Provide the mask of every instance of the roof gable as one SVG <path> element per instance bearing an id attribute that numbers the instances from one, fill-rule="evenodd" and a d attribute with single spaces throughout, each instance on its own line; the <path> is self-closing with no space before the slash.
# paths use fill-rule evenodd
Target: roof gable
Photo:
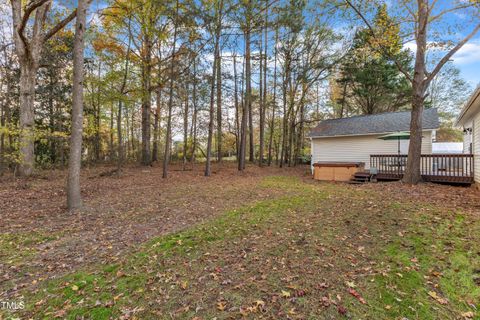
<path id="1" fill-rule="evenodd" d="M 309 137 L 323 137 L 342 136 L 357 135 L 378 134 L 403 131 L 410 131 L 410 127 L 411 111 L 394 112 L 360 116 L 356 116 L 347 118 L 332 119 L 321 121 L 310 133 Z M 437 109 L 425 109 L 423 113 L 423 130 L 433 130 L 439 128 L 439 119 Z"/>
<path id="2" fill-rule="evenodd" d="M 465 123 L 469 120 L 479 111 L 480 107 L 480 86 L 479 84 L 461 111 L 456 121 L 456 125 L 465 125 Z"/>

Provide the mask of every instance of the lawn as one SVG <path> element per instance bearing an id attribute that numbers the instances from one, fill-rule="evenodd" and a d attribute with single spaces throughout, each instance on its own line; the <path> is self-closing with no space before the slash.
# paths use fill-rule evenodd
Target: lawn
<path id="1" fill-rule="evenodd" d="M 210 178 L 201 177 L 200 167 L 188 172 L 177 172 L 166 182 L 159 179 L 160 169 L 129 168 L 123 178 L 101 177 L 98 171 L 85 172 L 85 191 L 88 208 L 83 217 L 66 217 L 62 202 L 62 173 L 47 179 L 36 178 L 28 182 L 6 181 L 0 190 L 3 202 L 0 206 L 2 218 L 0 244 L 2 301 L 23 299 L 26 309 L 3 314 L 7 317 L 45 319 L 57 318 L 126 319 L 416 319 L 480 319 L 480 234 L 479 195 L 475 189 L 426 184 L 415 187 L 394 183 L 355 186 L 344 184 L 313 181 L 303 168 L 281 170 L 272 168 L 261 169 L 250 167 L 245 174 L 237 174 L 234 168 L 224 165 Z M 12 201 L 12 197 L 22 198 L 25 211 Z M 25 221 L 15 221 L 15 215 Z"/>

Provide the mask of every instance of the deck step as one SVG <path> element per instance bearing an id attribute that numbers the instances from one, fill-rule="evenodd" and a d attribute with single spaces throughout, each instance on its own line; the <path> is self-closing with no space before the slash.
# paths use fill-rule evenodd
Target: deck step
<path id="1" fill-rule="evenodd" d="M 371 174 L 368 172 L 356 172 L 352 177 L 350 181 L 353 184 L 360 184 L 364 183 L 369 182 L 371 178 Z"/>
<path id="2" fill-rule="evenodd" d="M 362 181 L 351 180 L 347 182 L 350 184 L 363 184 L 366 182 Z"/>
<path id="3" fill-rule="evenodd" d="M 365 177 L 369 178 L 371 175 L 370 173 L 364 172 L 358 172 L 353 175 L 356 177 Z"/>

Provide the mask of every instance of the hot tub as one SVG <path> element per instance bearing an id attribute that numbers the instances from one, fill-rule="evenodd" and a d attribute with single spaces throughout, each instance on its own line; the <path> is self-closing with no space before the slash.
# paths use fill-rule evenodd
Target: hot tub
<path id="1" fill-rule="evenodd" d="M 360 172 L 364 171 L 365 163 L 361 162 L 330 162 L 322 161 L 313 164 L 314 170 L 314 179 L 318 180 L 337 181 L 349 181 L 356 172 Z"/>

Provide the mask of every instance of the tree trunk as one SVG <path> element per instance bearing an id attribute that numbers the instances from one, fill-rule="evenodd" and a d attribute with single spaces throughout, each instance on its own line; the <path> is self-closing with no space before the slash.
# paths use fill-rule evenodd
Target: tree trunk
<path id="1" fill-rule="evenodd" d="M 216 31 L 216 36 L 215 34 L 216 42 L 216 61 L 217 65 L 216 72 L 216 86 L 217 120 L 217 161 L 221 164 L 223 154 L 222 153 L 223 136 L 222 135 L 222 79 L 221 54 L 221 50 L 220 46 L 221 38 L 222 26 L 223 4 L 223 0 L 219 0 L 219 6 L 217 14 Z"/>
<path id="2" fill-rule="evenodd" d="M 161 89 L 160 87 L 157 91 L 156 96 L 156 109 L 154 115 L 154 126 L 153 131 L 154 129 L 153 135 L 154 133 L 153 141 L 152 158 L 152 162 L 154 162 L 158 161 L 159 145 L 160 129 L 160 125 L 161 103 Z"/>
<path id="3" fill-rule="evenodd" d="M 20 176 L 28 176 L 32 175 L 34 168 L 34 108 L 35 88 L 37 68 L 37 64 L 26 57 L 20 65 L 20 122 L 20 135 L 19 139 L 20 145 L 20 153 L 21 157 L 20 161 L 19 172 Z"/>
<path id="4" fill-rule="evenodd" d="M 5 169 L 5 133 L 2 131 L 0 135 L 0 176 L 2 176 Z M 7 97 L 6 95 L 5 103 L 2 103 L 0 111 L 0 127 L 5 130 L 6 124 L 6 112 L 7 108 L 9 108 L 8 96 L 9 92 L 7 92 Z"/>
<path id="5" fill-rule="evenodd" d="M 119 100 L 117 116 L 117 133 L 118 145 L 117 174 L 120 175 L 122 166 L 124 161 L 124 153 L 122 131 L 122 127 L 123 97 L 126 88 L 129 69 L 129 65 L 131 41 L 131 37 L 129 36 L 127 51 L 125 59 L 125 63 L 123 79 L 120 91 L 121 96 Z M 129 18 L 129 29 L 130 27 L 130 20 Z"/>
<path id="6" fill-rule="evenodd" d="M 211 176 L 211 154 L 213 135 L 214 113 L 215 87 L 216 77 L 218 64 L 217 62 L 219 46 L 218 39 L 215 39 L 214 60 L 212 66 L 212 71 L 210 91 L 210 99 L 209 116 L 208 135 L 207 142 L 206 159 L 205 176 Z"/>
<path id="7" fill-rule="evenodd" d="M 167 126 L 166 131 L 165 148 L 163 164 L 163 173 L 162 177 L 167 179 L 168 175 L 168 165 L 170 160 L 171 138 L 171 131 L 172 115 L 173 105 L 174 81 L 175 59 L 176 53 L 177 31 L 178 29 L 177 22 L 179 10 L 179 2 L 180 1 L 176 0 L 176 9 L 174 30 L 172 56 L 170 66 L 169 98 L 168 107 Z"/>
<path id="8" fill-rule="evenodd" d="M 268 38 L 268 0 L 265 0 L 265 11 L 264 34 L 264 49 L 263 60 L 262 57 L 262 51 L 260 48 L 260 68 L 263 69 L 260 73 L 262 75 L 263 73 L 263 81 L 261 76 L 260 78 L 261 84 L 260 96 L 261 94 L 260 113 L 260 117 L 259 140 L 259 166 L 262 167 L 264 158 L 264 147 L 265 125 L 265 117 L 267 105 L 267 67 L 268 59 L 267 61 Z"/>
<path id="9" fill-rule="evenodd" d="M 135 112 L 136 111 L 132 110 L 130 127 L 131 143 L 131 148 L 133 157 L 135 160 L 137 159 L 135 143 L 135 136 L 134 132 L 135 122 Z M 135 105 L 134 106 L 135 108 Z"/>
<path id="10" fill-rule="evenodd" d="M 281 147 L 280 162 L 278 166 L 283 167 L 285 160 L 286 155 L 287 135 L 288 122 L 287 103 L 288 96 L 287 94 L 289 78 L 289 60 L 287 55 L 285 66 L 285 71 L 282 88 L 283 86 L 283 115 L 282 128 Z"/>
<path id="11" fill-rule="evenodd" d="M 410 131 L 410 136 L 408 156 L 407 161 L 405 174 L 403 180 L 406 183 L 414 185 L 419 183 L 422 179 L 420 169 L 422 141 L 422 119 L 424 107 L 424 97 L 425 93 L 421 89 L 416 93 L 414 93 L 412 104 Z"/>
<path id="12" fill-rule="evenodd" d="M 425 72 L 426 68 L 425 62 L 427 41 L 428 9 L 428 0 L 418 0 L 418 28 L 416 36 L 416 40 L 417 48 L 414 69 L 414 75 L 412 85 L 413 96 L 412 97 L 412 105 L 410 129 L 410 138 L 408 155 L 406 169 L 403 181 L 409 184 L 418 184 L 421 180 L 420 164 L 421 160 L 422 132 L 422 120 L 424 105 L 426 86 L 426 76 Z"/>
<path id="13" fill-rule="evenodd" d="M 275 128 L 275 123 L 276 101 L 276 89 L 277 83 L 276 85 L 277 75 L 277 50 L 276 48 L 278 40 L 278 26 L 275 32 L 275 43 L 274 62 L 274 66 L 273 87 L 272 108 L 272 114 L 270 130 L 269 144 L 268 151 L 268 166 L 270 166 L 272 161 L 272 147 L 273 139 Z"/>
<path id="14" fill-rule="evenodd" d="M 247 121 L 247 116 L 252 113 L 249 113 L 249 109 L 251 109 L 251 65 L 250 34 L 251 4 L 251 0 L 248 0 L 247 7 L 246 21 L 245 38 L 245 82 L 246 84 L 244 102 L 242 108 L 242 115 L 241 138 L 240 149 L 239 170 L 244 170 L 245 168 L 246 145 Z M 252 138 L 252 143 L 253 145 L 253 136 Z"/>
<path id="15" fill-rule="evenodd" d="M 112 161 L 113 161 L 114 157 L 114 151 L 115 153 L 114 146 L 114 120 L 115 116 L 114 109 L 113 101 L 110 105 L 110 128 L 109 151 L 109 160 Z"/>
<path id="16" fill-rule="evenodd" d="M 222 90 L 221 67 L 221 55 L 220 50 L 218 50 L 217 65 L 217 74 L 216 78 L 217 84 L 216 90 L 217 98 L 216 104 L 217 102 L 217 160 L 220 164 L 222 160 Z M 220 41 L 220 36 L 218 36 L 218 41 Z"/>
<path id="17" fill-rule="evenodd" d="M 187 82 L 185 93 L 185 98 L 184 119 L 184 137 L 183 156 L 183 169 L 185 172 L 186 168 L 187 160 L 188 140 L 188 124 L 189 104 L 189 87 Z"/>
<path id="18" fill-rule="evenodd" d="M 100 96 L 101 92 L 100 85 L 98 83 L 96 96 L 97 96 L 96 106 L 94 107 L 95 119 L 95 151 L 94 149 L 95 155 L 95 159 L 97 163 L 100 160 L 101 144 L 101 138 L 100 134 L 101 126 L 101 107 Z M 97 78 L 100 79 L 101 75 L 101 62 L 99 61 Z"/>
<path id="19" fill-rule="evenodd" d="M 145 52 L 143 58 L 144 60 L 142 64 L 142 89 L 143 93 L 142 98 L 142 159 L 141 163 L 146 166 L 150 165 L 152 157 L 151 156 L 150 142 L 151 134 L 151 74 L 152 65 L 151 67 L 152 44 L 147 30 L 144 35 L 144 42 L 143 44 Z"/>
<path id="20" fill-rule="evenodd" d="M 5 70 L 5 78 L 6 82 L 5 84 L 7 89 L 4 103 L 1 105 L 0 116 L 0 126 L 5 130 L 10 123 L 10 102 L 11 86 L 10 75 L 9 70 Z M 6 135 L 3 130 L 0 135 L 0 177 L 6 169 L 6 165 L 5 156 L 7 152 L 6 149 Z M 5 62 L 8 63 L 9 61 L 5 50 Z M 8 147 L 11 148 L 11 142 Z M 11 136 L 10 134 L 7 135 Z"/>
<path id="21" fill-rule="evenodd" d="M 117 147 L 117 154 L 118 152 L 117 159 L 117 174 L 120 174 L 121 169 L 124 161 L 124 157 L 122 131 L 122 119 L 123 101 L 119 100 L 118 106 L 117 117 L 117 138 L 118 142 Z"/>
<path id="22" fill-rule="evenodd" d="M 84 34 L 86 27 L 86 22 L 87 0 L 78 0 L 74 45 L 73 71 L 72 106 L 72 130 L 70 142 L 69 168 L 68 172 L 67 191 L 67 202 L 68 208 L 71 212 L 82 207 L 81 191 L 80 186 L 80 177 L 82 146 L 83 118 L 83 89 L 84 67 Z"/>
<path id="23" fill-rule="evenodd" d="M 240 133 L 239 116 L 239 112 L 238 91 L 237 73 L 236 64 L 236 55 L 234 52 L 233 58 L 233 62 L 234 82 L 234 95 L 235 117 L 235 134 L 236 152 L 236 156 L 238 162 L 240 156 L 239 154 L 240 138 Z"/>
<path id="24" fill-rule="evenodd" d="M 197 140 L 197 111 L 198 113 L 197 104 L 197 74 L 196 61 L 197 57 L 194 58 L 193 66 L 194 70 L 193 81 L 193 90 L 192 94 L 193 106 L 192 130 L 192 139 L 191 158 L 190 162 L 191 160 L 192 166 L 195 161 L 195 157 Z"/>
<path id="25" fill-rule="evenodd" d="M 255 160 L 255 147 L 254 140 L 253 119 L 252 101 L 251 94 L 251 88 L 250 90 L 250 100 L 249 98 L 247 102 L 248 114 L 248 122 L 249 126 L 248 130 L 249 134 L 249 162 L 254 162 Z M 248 90 L 248 82 L 252 80 L 247 80 L 247 92 Z"/>

